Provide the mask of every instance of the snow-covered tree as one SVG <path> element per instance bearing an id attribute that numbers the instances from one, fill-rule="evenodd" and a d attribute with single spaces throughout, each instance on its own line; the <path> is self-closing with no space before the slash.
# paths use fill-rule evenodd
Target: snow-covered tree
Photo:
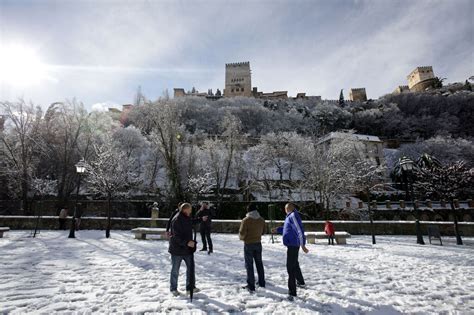
<path id="1" fill-rule="evenodd" d="M 107 198 L 107 215 L 106 238 L 110 237 L 111 221 L 110 222 L 111 212 L 111 201 L 114 196 L 121 192 L 131 193 L 131 189 L 139 183 L 139 179 L 136 172 L 130 169 L 129 164 L 134 162 L 134 157 L 128 157 L 126 153 L 117 149 L 112 141 L 108 141 L 102 144 L 94 144 L 93 149 L 96 157 L 90 161 L 86 161 L 85 165 L 86 169 L 85 180 L 88 186 L 91 191 Z"/>
<path id="2" fill-rule="evenodd" d="M 0 102 L 0 110 L 6 118 L 4 130 L 0 132 L 0 156 L 2 161 L 0 171 L 7 179 L 11 193 L 19 195 L 23 202 L 24 209 L 28 212 L 29 210 L 28 198 L 31 191 L 31 181 L 34 175 L 41 156 L 44 152 L 45 147 L 42 139 L 40 135 L 42 112 L 40 108 L 27 103 L 23 99 L 16 102 Z"/>
<path id="3" fill-rule="evenodd" d="M 376 240 L 374 232 L 373 221 L 372 209 L 370 207 L 371 203 L 370 196 L 372 190 L 378 186 L 383 187 L 386 179 L 386 169 L 384 165 L 379 165 L 374 161 L 367 159 L 363 156 L 359 155 L 355 160 L 350 169 L 350 175 L 353 180 L 349 179 L 353 191 L 358 191 L 363 192 L 367 197 L 368 214 L 371 225 L 372 243 L 376 245 Z"/>
<path id="4" fill-rule="evenodd" d="M 179 154 L 182 150 L 182 146 L 184 142 L 185 130 L 181 123 L 181 112 L 177 107 L 175 101 L 159 101 L 152 103 L 148 103 L 135 109 L 132 114 L 131 117 L 134 122 L 147 137 L 151 144 L 157 148 L 160 153 L 165 165 L 167 175 L 170 185 L 169 192 L 172 197 L 171 204 L 175 204 L 177 200 L 181 200 L 183 196 L 183 190 L 180 166 L 179 161 Z"/>
<path id="5" fill-rule="evenodd" d="M 42 127 L 42 136 L 46 145 L 47 157 L 41 161 L 41 168 L 44 175 L 49 175 L 58 180 L 57 193 L 61 203 L 65 202 L 73 190 L 77 182 L 77 176 L 74 165 L 81 158 L 80 143 L 89 131 L 88 124 L 89 115 L 82 104 L 73 99 L 72 101 L 58 102 L 51 104 L 46 111 Z"/>
<path id="6" fill-rule="evenodd" d="M 454 228 L 458 245 L 463 245 L 462 240 L 458 228 L 457 213 L 454 204 L 454 200 L 470 190 L 472 192 L 474 185 L 474 168 L 468 168 L 463 160 L 457 162 L 445 165 L 433 165 L 430 167 L 417 168 L 417 177 L 414 186 L 420 192 L 431 198 L 438 198 L 441 200 L 448 200 L 452 209 L 454 220 Z"/>
<path id="7" fill-rule="evenodd" d="M 438 136 L 430 138 L 426 140 L 420 140 L 414 143 L 402 145 L 400 148 L 400 155 L 405 155 L 415 160 L 424 153 L 434 156 L 444 164 L 454 163 L 459 160 L 464 160 L 470 167 L 474 166 L 474 142 L 471 140 L 460 138 L 454 138 L 450 136 L 444 136 L 438 135 Z"/>

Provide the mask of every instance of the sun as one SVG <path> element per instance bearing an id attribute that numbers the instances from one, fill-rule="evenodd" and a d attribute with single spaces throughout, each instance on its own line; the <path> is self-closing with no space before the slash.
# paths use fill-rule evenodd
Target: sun
<path id="1" fill-rule="evenodd" d="M 5 46 L 0 46 L 0 83 L 15 86 L 28 86 L 35 85 L 48 78 L 46 69 L 46 65 L 42 63 L 39 57 L 34 49 L 30 47 L 16 44 Z"/>

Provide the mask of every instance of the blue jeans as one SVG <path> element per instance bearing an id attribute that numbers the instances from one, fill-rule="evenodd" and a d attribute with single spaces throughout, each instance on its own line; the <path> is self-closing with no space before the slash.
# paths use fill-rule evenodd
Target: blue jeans
<path id="1" fill-rule="evenodd" d="M 170 291 L 175 291 L 177 290 L 179 271 L 180 266 L 182 260 L 184 260 L 187 268 L 186 275 L 186 290 L 190 290 L 190 289 L 195 287 L 193 275 L 191 273 L 194 268 L 194 259 L 193 255 L 179 256 L 175 255 L 171 255 L 172 266 L 170 280 Z"/>
<path id="2" fill-rule="evenodd" d="M 265 282 L 264 269 L 262 259 L 262 246 L 260 242 L 259 243 L 247 244 L 244 245 L 244 249 L 245 265 L 247 273 L 247 284 L 249 290 L 255 290 L 255 280 L 253 263 L 255 262 L 256 267 L 258 275 L 258 282 L 260 287 L 265 287 Z"/>

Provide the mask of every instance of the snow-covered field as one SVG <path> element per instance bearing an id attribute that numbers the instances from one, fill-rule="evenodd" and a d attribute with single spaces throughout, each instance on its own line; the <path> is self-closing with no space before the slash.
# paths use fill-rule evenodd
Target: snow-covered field
<path id="1" fill-rule="evenodd" d="M 240 287 L 245 284 L 245 271 L 243 259 L 243 246 L 236 235 L 214 235 L 215 253 L 210 256 L 201 252 L 196 253 L 197 286 L 201 289 L 192 303 L 185 296 L 173 297 L 169 292 L 170 256 L 167 251 L 167 242 L 152 240 L 141 241 L 133 239 L 132 234 L 126 231 L 112 231 L 112 238 L 106 239 L 103 231 L 78 231 L 75 239 L 67 239 L 68 231 L 42 231 L 36 239 L 28 238 L 28 231 L 10 231 L 0 241 L 0 313 L 101 312 L 184 312 L 307 313 L 358 314 L 363 313 L 393 314 L 404 313 L 474 313 L 474 238 L 464 238 L 466 246 L 456 246 L 452 238 L 444 238 L 445 246 L 415 245 L 415 237 L 385 236 L 377 237 L 378 244 L 372 247 L 370 237 L 356 236 L 348 240 L 348 245 L 328 246 L 322 241 L 316 245 L 309 245 L 310 254 L 300 253 L 300 264 L 309 288 L 298 291 L 299 298 L 293 302 L 287 301 L 286 250 L 280 243 L 271 244 L 267 236 L 264 241 L 264 262 L 268 286 L 251 295 Z M 180 290 L 184 291 L 185 270 L 183 262 L 179 282 Z"/>

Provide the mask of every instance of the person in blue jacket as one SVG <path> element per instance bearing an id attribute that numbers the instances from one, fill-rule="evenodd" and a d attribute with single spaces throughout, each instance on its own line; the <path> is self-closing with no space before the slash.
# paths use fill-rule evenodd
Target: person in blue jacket
<path id="1" fill-rule="evenodd" d="M 285 207 L 286 216 L 284 226 L 276 228 L 272 231 L 283 235 L 283 243 L 287 248 L 287 260 L 286 264 L 288 275 L 289 300 L 292 301 L 296 295 L 296 287 L 305 288 L 305 282 L 299 265 L 298 258 L 300 246 L 305 253 L 309 253 L 305 245 L 306 243 L 303 226 L 300 216 L 294 204 L 288 202 Z"/>

